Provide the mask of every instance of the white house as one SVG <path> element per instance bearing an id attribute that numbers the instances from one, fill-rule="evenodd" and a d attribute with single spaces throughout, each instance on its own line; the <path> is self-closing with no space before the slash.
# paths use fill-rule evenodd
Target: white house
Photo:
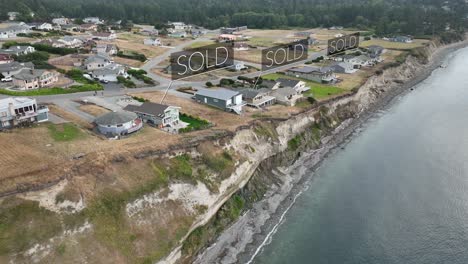
<path id="1" fill-rule="evenodd" d="M 97 44 L 95 50 L 97 54 L 98 54 L 114 55 L 118 53 L 118 48 L 116 45 L 112 44 Z"/>
<path id="2" fill-rule="evenodd" d="M 63 43 L 63 45 L 69 48 L 77 48 L 81 47 L 84 43 L 85 42 L 81 39 L 73 36 L 65 36 L 60 39 L 57 41 Z"/>
<path id="3" fill-rule="evenodd" d="M 144 39 L 144 44 L 146 45 L 157 46 L 161 46 L 162 44 L 159 38 L 152 38 L 148 39 Z"/>
<path id="4" fill-rule="evenodd" d="M 48 23 L 44 23 L 40 24 L 37 28 L 39 30 L 50 31 L 54 29 L 54 26 L 52 24 Z"/>
<path id="5" fill-rule="evenodd" d="M 0 39 L 14 38 L 18 37 L 16 36 L 21 33 L 24 34 L 30 33 L 31 31 L 28 26 L 27 26 L 23 24 L 17 24 L 4 28 L 0 28 Z"/>
<path id="6" fill-rule="evenodd" d="M 12 21 L 16 20 L 16 19 L 19 14 L 19 12 L 8 12 L 7 14 L 10 21 Z"/>
<path id="7" fill-rule="evenodd" d="M 59 18 L 56 18 L 52 19 L 52 23 L 56 25 L 66 25 L 70 23 L 70 19 L 63 17 Z"/>
<path id="8" fill-rule="evenodd" d="M 17 55 L 15 56 L 25 55 L 35 52 L 35 48 L 31 46 L 11 46 L 10 48 L 6 49 L 0 49 L 0 54 Z"/>
<path id="9" fill-rule="evenodd" d="M 100 18 L 96 17 L 88 17 L 86 18 L 85 19 L 84 17 L 83 22 L 87 23 L 96 24 L 102 24 L 103 22 Z"/>
<path id="10" fill-rule="evenodd" d="M 115 33 L 111 32 L 95 32 L 92 34 L 92 38 L 94 39 L 103 40 L 113 40 L 117 37 Z"/>
<path id="11" fill-rule="evenodd" d="M 112 64 L 113 62 L 109 57 L 103 54 L 96 54 L 98 55 L 93 55 L 84 60 L 84 66 L 86 70 L 95 70 L 99 69 L 104 68 Z"/>
<path id="12" fill-rule="evenodd" d="M 306 86 L 306 82 L 299 80 L 290 79 L 284 78 L 279 78 L 275 81 L 279 83 L 282 88 L 288 87 L 292 88 L 299 94 L 303 93 L 311 89 L 309 88 L 311 87 Z"/>
<path id="13" fill-rule="evenodd" d="M 96 78 L 102 81 L 116 82 L 118 81 L 117 77 L 120 76 L 125 77 L 123 78 L 128 78 L 128 75 L 125 69 L 126 68 L 121 65 L 117 64 L 112 64 L 103 68 L 97 69 L 92 71 L 91 74 L 93 78 Z"/>
<path id="14" fill-rule="evenodd" d="M 237 71 L 242 71 L 240 70 L 246 69 L 246 67 L 243 61 L 235 61 L 233 66 L 232 67 L 233 69 Z"/>

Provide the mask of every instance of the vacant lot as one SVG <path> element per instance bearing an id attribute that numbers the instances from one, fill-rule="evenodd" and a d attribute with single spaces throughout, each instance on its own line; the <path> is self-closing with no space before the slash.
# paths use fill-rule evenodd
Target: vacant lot
<path id="1" fill-rule="evenodd" d="M 99 106 L 92 104 L 85 104 L 80 106 L 79 105 L 79 109 L 84 112 L 88 113 L 96 117 L 104 114 L 110 112 L 109 110 Z"/>
<path id="2" fill-rule="evenodd" d="M 373 45 L 379 45 L 387 49 L 406 50 L 408 50 L 419 47 L 424 46 L 424 44 L 430 42 L 427 40 L 416 39 L 411 43 L 406 43 L 394 42 L 378 39 L 371 39 L 373 40 L 365 41 L 361 42 L 360 46 L 367 47 Z"/>

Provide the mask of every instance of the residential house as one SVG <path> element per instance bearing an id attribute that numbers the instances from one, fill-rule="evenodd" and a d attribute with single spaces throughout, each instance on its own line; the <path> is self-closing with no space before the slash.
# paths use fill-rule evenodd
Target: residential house
<path id="1" fill-rule="evenodd" d="M 30 62 L 23 63 L 15 62 L 14 60 L 14 62 L 2 64 L 0 64 L 0 74 L 4 76 L 5 77 L 9 77 L 15 74 L 19 73 L 23 70 L 27 69 L 28 70 L 34 69 L 34 64 Z"/>
<path id="2" fill-rule="evenodd" d="M 176 127 L 179 123 L 179 113 L 180 107 L 170 106 L 149 102 L 145 102 L 141 105 L 127 105 L 123 110 L 136 113 L 140 119 L 147 123 L 160 127 Z"/>
<path id="3" fill-rule="evenodd" d="M 13 84 L 21 90 L 37 89 L 40 88 L 47 87 L 53 84 L 58 81 L 58 74 L 47 70 L 42 70 L 24 69 L 17 73 L 12 76 L 13 80 Z"/>
<path id="4" fill-rule="evenodd" d="M 87 24 L 83 24 L 78 26 L 79 31 L 97 31 L 98 27 L 96 24 L 92 24 L 88 23 Z"/>
<path id="5" fill-rule="evenodd" d="M 290 106 L 294 106 L 299 99 L 303 98 L 302 94 L 298 93 L 294 88 L 289 87 L 285 87 L 285 88 L 276 89 L 272 91 L 270 95 L 276 98 L 276 102 L 283 105 Z"/>
<path id="6" fill-rule="evenodd" d="M 221 42 L 231 42 L 236 40 L 237 38 L 237 36 L 232 34 L 220 34 L 218 37 L 218 41 Z"/>
<path id="7" fill-rule="evenodd" d="M 146 36 L 157 36 L 159 35 L 159 31 L 157 29 L 153 28 L 145 28 L 141 30 L 140 31 L 139 33 Z"/>
<path id="8" fill-rule="evenodd" d="M 105 67 L 97 69 L 91 71 L 91 76 L 101 81 L 115 82 L 119 81 L 117 77 L 121 76 L 125 78 L 129 77 L 124 66 L 117 64 L 110 64 Z"/>
<path id="9" fill-rule="evenodd" d="M 16 38 L 18 34 L 27 34 L 31 32 L 31 31 L 28 26 L 21 24 L 17 24 L 4 28 L 0 28 L 0 39 L 15 38 Z"/>
<path id="10" fill-rule="evenodd" d="M 92 38 L 96 40 L 113 40 L 117 37 L 115 33 L 111 32 L 96 32 L 92 33 Z"/>
<path id="11" fill-rule="evenodd" d="M 17 12 L 8 12 L 7 15 L 9 20 L 12 21 L 16 20 L 17 16 L 21 13 Z"/>
<path id="12" fill-rule="evenodd" d="M 166 24 L 172 28 L 174 32 L 178 31 L 182 31 L 189 30 L 193 27 L 191 25 L 187 25 L 183 22 L 169 22 Z"/>
<path id="13" fill-rule="evenodd" d="M 299 80 L 290 79 L 284 78 L 279 78 L 275 81 L 278 83 L 279 83 L 280 87 L 289 87 L 293 88 L 296 92 L 300 94 L 310 90 L 310 87 L 306 86 L 307 85 L 306 82 Z"/>
<path id="14" fill-rule="evenodd" d="M 247 105 L 252 107 L 259 108 L 264 107 L 275 104 L 276 100 L 277 99 L 269 94 L 273 91 L 267 88 L 253 89 L 248 88 L 250 89 L 245 89 L 240 91 L 241 95 L 242 93 L 242 98 L 245 100 Z"/>
<path id="15" fill-rule="evenodd" d="M 366 55 L 359 55 L 361 56 L 356 56 L 346 61 L 354 65 L 355 68 L 366 67 L 370 67 L 375 65 L 378 61 L 378 59 L 376 58 L 371 58 L 370 56 Z"/>
<path id="16" fill-rule="evenodd" d="M 86 70 L 90 70 L 90 71 L 99 69 L 104 68 L 112 64 L 113 62 L 109 57 L 103 54 L 98 54 L 88 57 L 84 62 L 84 67 Z"/>
<path id="17" fill-rule="evenodd" d="M 61 25 L 61 29 L 64 31 L 69 32 L 75 32 L 79 31 L 81 27 L 79 25 L 73 24 L 63 24 L 65 25 Z"/>
<path id="18" fill-rule="evenodd" d="M 35 48 L 31 46 L 12 46 L 7 49 L 2 49 L 0 50 L 0 54 L 17 55 L 15 56 L 25 55 L 35 52 Z"/>
<path id="19" fill-rule="evenodd" d="M 219 88 L 217 89 L 199 89 L 195 94 L 194 98 L 197 102 L 207 104 L 221 109 L 227 111 L 232 111 L 241 115 L 243 106 L 246 104 L 242 99 L 242 94 L 238 92 L 223 88 Z"/>
<path id="20" fill-rule="evenodd" d="M 38 30 L 49 31 L 54 30 L 54 26 L 52 24 L 48 23 L 42 23 L 38 26 L 37 27 Z"/>
<path id="21" fill-rule="evenodd" d="M 126 111 L 116 111 L 107 113 L 96 118 L 94 122 L 97 126 L 98 131 L 102 134 L 111 137 L 120 136 L 130 134 L 139 130 L 143 127 L 143 123 L 139 117 L 135 113 Z"/>
<path id="22" fill-rule="evenodd" d="M 103 24 L 103 22 L 100 18 L 96 17 L 87 17 L 83 19 L 84 24 L 85 23 L 92 24 Z"/>
<path id="23" fill-rule="evenodd" d="M 49 109 L 45 106 L 38 105 L 35 99 L 28 98 L 24 97 L 13 98 L 9 97 L 11 98 L 0 99 L 0 130 L 14 127 L 22 124 L 29 123 L 44 122 L 48 120 L 48 113 Z"/>
<path id="24" fill-rule="evenodd" d="M 73 36 L 65 36 L 61 38 L 57 41 L 63 43 L 65 47 L 70 48 L 79 48 L 83 46 L 84 42 L 84 40 L 80 38 Z"/>
<path id="25" fill-rule="evenodd" d="M 243 42 L 235 42 L 233 46 L 233 49 L 237 51 L 245 51 L 249 50 L 249 45 L 248 47 L 247 43 Z"/>
<path id="26" fill-rule="evenodd" d="M 406 36 L 397 36 L 389 39 L 391 40 L 389 41 L 395 42 L 408 43 L 412 43 L 413 41 L 414 40 L 410 37 Z"/>
<path id="27" fill-rule="evenodd" d="M 286 71 L 286 75 L 313 81 L 321 83 L 332 83 L 336 81 L 336 77 L 332 70 L 328 67 L 324 67 L 306 66 L 307 67 L 293 68 Z"/>
<path id="28" fill-rule="evenodd" d="M 308 45 L 315 45 L 319 44 L 319 41 L 316 39 L 312 37 L 308 37 L 307 39 Z"/>
<path id="29" fill-rule="evenodd" d="M 70 19 L 63 17 L 59 18 L 56 18 L 52 19 L 52 22 L 53 24 L 62 26 L 65 25 L 70 24 Z"/>
<path id="30" fill-rule="evenodd" d="M 338 62 L 330 66 L 329 67 L 336 73 L 342 73 L 351 74 L 356 72 L 358 70 L 356 69 L 355 69 L 353 64 L 348 62 Z"/>
<path id="31" fill-rule="evenodd" d="M 97 54 L 105 54 L 111 56 L 117 54 L 119 50 L 117 46 L 113 44 L 97 44 L 95 50 Z"/>
<path id="32" fill-rule="evenodd" d="M 368 54 L 372 57 L 377 57 L 381 55 L 386 51 L 384 47 L 377 45 L 370 45 L 372 46 L 368 46 L 367 49 Z"/>
<path id="33" fill-rule="evenodd" d="M 234 64 L 232 65 L 232 69 L 237 70 L 235 71 L 240 71 L 245 69 L 247 68 L 244 63 L 243 61 L 234 61 Z"/>
<path id="34" fill-rule="evenodd" d="M 158 38 L 151 38 L 149 39 L 144 39 L 144 43 L 145 45 L 156 46 L 161 46 L 162 44 L 160 39 Z"/>
<path id="35" fill-rule="evenodd" d="M 14 61 L 12 57 L 10 55 L 6 54 L 0 54 L 0 64 L 5 64 L 12 63 Z"/>
<path id="36" fill-rule="evenodd" d="M 35 43 L 36 44 L 38 44 L 50 46 L 60 48 L 66 47 L 66 45 L 62 42 L 56 39 L 44 39 L 40 41 Z"/>

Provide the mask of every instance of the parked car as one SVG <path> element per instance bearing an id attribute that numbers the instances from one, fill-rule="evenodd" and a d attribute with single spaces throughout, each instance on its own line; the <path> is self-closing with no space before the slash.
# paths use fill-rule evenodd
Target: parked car
<path id="1" fill-rule="evenodd" d="M 7 76 L 9 77 L 2 78 L 1 81 L 2 82 L 12 82 L 13 80 L 11 76 Z"/>
<path id="2" fill-rule="evenodd" d="M 107 80 L 100 80 L 100 82 L 104 84 L 108 84 L 110 82 Z"/>

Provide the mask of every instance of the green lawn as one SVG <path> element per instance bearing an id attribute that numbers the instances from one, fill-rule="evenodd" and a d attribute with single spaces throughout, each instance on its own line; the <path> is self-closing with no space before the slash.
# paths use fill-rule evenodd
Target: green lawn
<path id="1" fill-rule="evenodd" d="M 339 94 L 346 92 L 344 89 L 334 86 L 323 84 L 318 83 L 303 79 L 276 73 L 271 73 L 273 74 L 268 74 L 261 77 L 264 79 L 271 80 L 275 80 L 279 78 L 282 78 L 298 80 L 304 81 L 311 89 L 305 93 L 303 94 L 306 96 L 312 97 L 318 100 L 325 99 L 331 96 Z"/>
<path id="2" fill-rule="evenodd" d="M 85 135 L 78 127 L 73 124 L 69 123 L 68 123 L 58 125 L 50 124 L 48 127 L 51 137 L 56 141 L 70 141 L 84 137 Z"/>
<path id="3" fill-rule="evenodd" d="M 184 123 L 189 123 L 188 127 L 184 128 L 179 130 L 179 132 L 187 132 L 197 130 L 201 130 L 209 127 L 210 125 L 210 123 L 206 120 L 192 116 L 187 114 L 181 113 L 179 117 L 181 121 L 186 122 Z"/>
<path id="4" fill-rule="evenodd" d="M 52 87 L 54 88 L 41 88 L 33 90 L 21 91 L 15 91 L 3 89 L 0 89 L 0 94 L 15 96 L 41 96 L 48 95 L 65 94 L 83 92 L 92 91 L 103 90 L 103 86 L 99 84 L 85 84 L 83 85 L 75 85 L 68 88 Z"/>

